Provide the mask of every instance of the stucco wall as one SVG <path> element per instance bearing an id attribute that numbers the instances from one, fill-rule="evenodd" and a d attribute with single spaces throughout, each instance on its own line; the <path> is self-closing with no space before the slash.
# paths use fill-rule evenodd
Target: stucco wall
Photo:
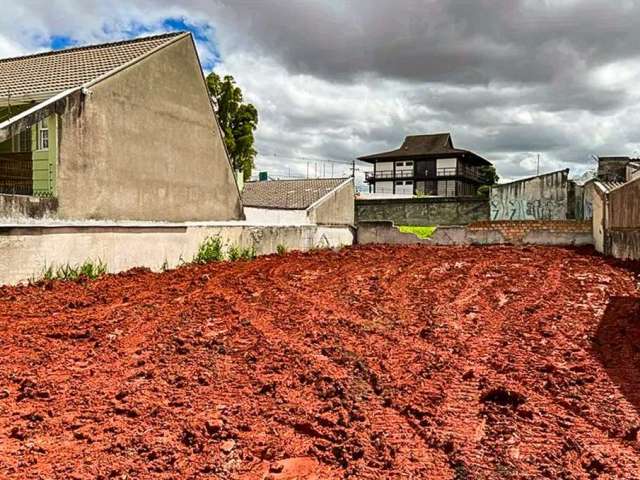
<path id="1" fill-rule="evenodd" d="M 499 185 L 492 187 L 490 199 L 492 220 L 564 220 L 569 218 L 569 193 L 568 170 L 565 170 L 532 178 Z"/>
<path id="2" fill-rule="evenodd" d="M 190 220 L 220 220 L 241 219 L 242 213 L 239 193 L 226 155 L 191 38 L 184 37 L 133 65 L 91 87 L 89 94 L 74 99 L 72 107 L 61 116 L 61 133 L 58 175 L 59 216 L 68 219 L 111 219 L 179 221 Z"/>
<path id="3" fill-rule="evenodd" d="M 478 221 L 487 220 L 489 216 L 489 201 L 483 198 L 447 198 L 428 197 L 424 198 L 376 199 L 357 199 L 355 204 L 356 210 L 356 223 L 368 221 L 391 221 L 398 225 L 421 225 L 425 226 L 442 225 L 462 225 Z"/>
<path id="4" fill-rule="evenodd" d="M 96 261 L 100 259 L 107 264 L 108 271 L 113 273 L 144 266 L 158 271 L 164 265 L 172 268 L 193 258 L 203 240 L 209 236 L 219 236 L 226 246 L 234 245 L 246 247 L 254 246 L 259 255 L 275 253 L 278 245 L 283 245 L 289 250 L 308 250 L 312 248 L 335 247 L 352 244 L 354 239 L 352 229 L 341 227 L 320 227 L 311 225 L 294 227 L 243 225 L 239 223 L 234 225 L 167 225 L 131 226 L 72 225 L 51 227 L 25 226 L 0 228 L 0 284 L 13 284 L 41 277 L 46 266 L 77 265 L 89 259 Z"/>
<path id="5" fill-rule="evenodd" d="M 583 201 L 582 210 L 583 214 L 582 218 L 586 220 L 593 218 L 593 197 L 595 194 L 595 181 L 590 181 L 585 184 L 582 188 L 583 192 L 582 197 L 582 203 Z"/>
<path id="6" fill-rule="evenodd" d="M 597 186 L 592 189 L 591 201 L 592 207 L 592 223 L 594 242 L 595 247 L 598 252 L 603 253 L 605 252 L 605 194 Z"/>
<path id="7" fill-rule="evenodd" d="M 309 210 L 309 217 L 313 223 L 321 225 L 355 225 L 355 194 L 353 182 L 349 181 L 337 189 L 317 204 L 312 206 Z"/>

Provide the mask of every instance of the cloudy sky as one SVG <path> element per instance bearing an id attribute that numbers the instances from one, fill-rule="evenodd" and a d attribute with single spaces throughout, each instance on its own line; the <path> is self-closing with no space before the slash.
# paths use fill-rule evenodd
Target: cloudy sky
<path id="1" fill-rule="evenodd" d="M 346 175 L 353 157 L 398 147 L 405 135 L 451 131 L 456 146 L 473 150 L 495 163 L 502 178 L 510 179 L 535 173 L 537 154 L 541 155 L 543 172 L 569 166 L 576 175 L 593 166 L 591 154 L 639 155 L 640 147 L 640 0 L 285 0 L 140 0 L 122 1 L 24 0 L 4 5 L 0 21 L 0 57 L 132 37 L 171 30 L 190 29 L 196 37 L 204 70 L 233 75 L 261 116 L 257 134 L 258 168 L 277 176 L 320 174 Z M 360 174 L 368 165 L 358 164 Z"/>

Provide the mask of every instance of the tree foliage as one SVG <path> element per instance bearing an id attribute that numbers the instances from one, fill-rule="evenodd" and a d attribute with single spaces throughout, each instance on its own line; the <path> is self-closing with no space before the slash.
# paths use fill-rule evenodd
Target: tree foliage
<path id="1" fill-rule="evenodd" d="M 488 197 L 492 186 L 498 184 L 499 178 L 496 169 L 493 165 L 486 165 L 481 167 L 480 168 L 480 180 L 485 184 L 478 188 L 478 195 L 480 195 Z"/>
<path id="2" fill-rule="evenodd" d="M 223 78 L 213 72 L 207 76 L 207 85 L 211 96 L 215 99 L 218 118 L 225 137 L 224 141 L 232 163 L 235 170 L 242 170 L 245 181 L 249 178 L 254 167 L 254 160 L 257 152 L 254 147 L 254 133 L 258 123 L 258 112 L 252 104 L 244 103 L 241 89 L 237 86 L 233 77 L 228 75 Z"/>

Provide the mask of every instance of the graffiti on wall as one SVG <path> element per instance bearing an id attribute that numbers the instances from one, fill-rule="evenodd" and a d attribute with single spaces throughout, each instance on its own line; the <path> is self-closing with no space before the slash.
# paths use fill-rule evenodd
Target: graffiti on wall
<path id="1" fill-rule="evenodd" d="M 563 202 L 542 199 L 528 200 L 523 199 L 519 200 L 513 200 L 491 199 L 491 216 L 492 220 L 542 220 L 566 219 L 566 208 Z"/>

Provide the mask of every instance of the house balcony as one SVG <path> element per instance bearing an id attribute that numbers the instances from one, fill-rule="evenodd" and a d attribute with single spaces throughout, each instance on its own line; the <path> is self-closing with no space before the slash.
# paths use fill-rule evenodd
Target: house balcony
<path id="1" fill-rule="evenodd" d="M 437 168 L 434 175 L 429 175 L 429 172 L 421 173 L 417 173 L 407 170 L 388 170 L 372 172 L 365 173 L 365 182 L 372 183 L 382 180 L 410 179 L 423 180 L 433 180 L 459 177 L 473 180 L 481 182 L 481 175 L 478 167 L 460 165 L 456 167 Z"/>

